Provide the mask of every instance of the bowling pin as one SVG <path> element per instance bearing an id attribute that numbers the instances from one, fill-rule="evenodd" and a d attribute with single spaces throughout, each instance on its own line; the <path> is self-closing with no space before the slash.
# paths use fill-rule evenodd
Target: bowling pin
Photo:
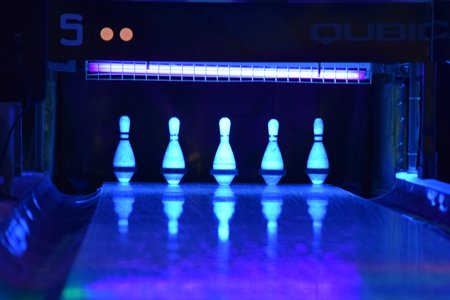
<path id="1" fill-rule="evenodd" d="M 306 171 L 310 179 L 313 184 L 323 184 L 329 172 L 329 163 L 326 151 L 323 142 L 323 135 L 324 127 L 323 122 L 321 118 L 316 118 L 314 121 L 314 142 L 309 154 L 307 161 L 307 166 Z"/>
<path id="2" fill-rule="evenodd" d="M 278 139 L 279 123 L 276 119 L 271 119 L 268 123 L 269 141 L 262 159 L 260 173 L 267 185 L 277 185 L 281 178 L 285 173 L 283 160 L 281 152 L 277 142 Z"/>
<path id="3" fill-rule="evenodd" d="M 219 122 L 220 136 L 220 143 L 216 152 L 213 163 L 213 167 L 211 171 L 211 175 L 213 175 L 219 185 L 230 185 L 237 173 L 236 164 L 233 152 L 231 146 L 229 142 L 229 138 L 231 123 L 230 119 L 226 117 L 222 117 Z"/>
<path id="4" fill-rule="evenodd" d="M 113 163 L 113 169 L 116 177 L 120 183 L 128 183 L 134 174 L 136 168 L 135 159 L 132 147 L 129 140 L 130 119 L 127 115 L 121 116 L 119 121 L 120 133 L 120 140 L 114 156 Z"/>
<path id="5" fill-rule="evenodd" d="M 185 173 L 185 162 L 182 150 L 181 149 L 178 138 L 180 126 L 180 121 L 177 117 L 173 117 L 169 119 L 168 125 L 169 125 L 170 140 L 168 145 L 163 159 L 161 172 L 164 176 L 168 184 L 174 185 L 178 184 L 181 180 Z"/>

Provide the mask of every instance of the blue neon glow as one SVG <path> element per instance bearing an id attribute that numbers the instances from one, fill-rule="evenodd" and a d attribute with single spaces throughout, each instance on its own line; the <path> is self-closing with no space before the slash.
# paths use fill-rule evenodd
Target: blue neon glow
<path id="1" fill-rule="evenodd" d="M 26 251 L 28 247 L 27 237 L 29 234 L 29 228 L 27 223 L 24 219 L 14 215 L 4 233 L 0 235 L 0 243 L 14 256 L 22 256 Z"/>
<path id="2" fill-rule="evenodd" d="M 446 195 L 450 195 L 450 183 L 448 183 L 433 179 L 422 179 L 418 177 L 418 174 L 403 172 L 399 172 L 395 174 L 397 179 L 406 181 L 426 188 L 430 188 L 435 190 Z"/>
<path id="3" fill-rule="evenodd" d="M 399 179 L 413 182 L 414 180 L 418 179 L 418 174 L 416 173 L 398 172 L 397 171 L 396 175 L 395 175 L 397 179 Z"/>
<path id="4" fill-rule="evenodd" d="M 229 140 L 231 122 L 229 118 L 224 117 L 219 120 L 220 142 L 214 158 L 213 165 L 213 170 L 231 170 L 236 171 L 236 163 L 235 159 Z M 219 185 L 223 185 L 225 186 L 230 185 L 236 174 L 214 174 L 215 179 Z"/>
<path id="5" fill-rule="evenodd" d="M 323 135 L 324 127 L 323 122 L 321 118 L 316 118 L 314 122 L 314 142 L 309 154 L 307 161 L 307 172 L 310 179 L 313 184 L 323 184 L 327 176 L 327 172 L 329 169 L 329 163 L 328 158 L 323 142 Z"/>
<path id="6" fill-rule="evenodd" d="M 120 140 L 115 153 L 113 162 L 113 166 L 115 169 L 114 173 L 119 182 L 124 183 L 128 183 L 131 179 L 134 174 L 134 169 L 136 165 L 133 150 L 131 144 L 129 140 L 130 122 L 130 118 L 125 115 L 121 116 L 119 121 L 120 133 Z"/>
<path id="7" fill-rule="evenodd" d="M 218 227 L 218 236 L 221 241 L 225 241 L 229 239 L 229 222 L 233 215 L 235 210 L 235 198 L 234 194 L 232 190 L 229 186 L 221 186 L 219 185 L 214 194 L 213 201 L 213 210 L 215 215 L 219 222 Z"/>
<path id="8" fill-rule="evenodd" d="M 113 195 L 114 210 L 118 218 L 117 222 L 118 232 L 124 234 L 128 233 L 129 225 L 129 219 L 131 214 L 133 210 L 133 205 L 135 201 L 134 195 L 131 189 L 129 190 L 123 190 Z"/>
<path id="9" fill-rule="evenodd" d="M 167 227 L 168 227 L 168 231 L 170 235 L 177 235 L 179 226 L 178 220 L 183 213 L 184 197 L 184 193 L 182 189 L 179 185 L 169 185 L 165 189 L 163 193 L 162 200 L 165 214 L 168 220 Z"/>
<path id="10" fill-rule="evenodd" d="M 282 204 L 283 204 L 281 192 L 277 186 L 268 185 L 263 190 L 261 199 L 262 211 L 267 221 L 267 235 L 273 235 L 277 233 L 278 224 L 277 221 L 282 211 Z"/>
<path id="11" fill-rule="evenodd" d="M 182 150 L 179 141 L 180 120 L 176 117 L 170 118 L 168 123 L 169 125 L 170 140 L 164 155 L 162 166 L 163 169 L 185 169 L 185 162 Z M 165 173 L 164 176 L 169 184 L 175 185 L 179 183 L 184 175 L 184 173 Z"/>
<path id="12" fill-rule="evenodd" d="M 268 144 L 264 153 L 263 158 L 261 164 L 261 170 L 273 170 L 280 171 L 284 170 L 284 164 L 281 152 L 278 143 L 279 122 L 275 119 L 271 119 L 268 123 L 268 127 L 269 139 Z M 263 173 L 262 176 L 265 181 L 267 185 L 277 185 L 283 175 L 278 175 L 272 174 L 268 175 Z"/>
<path id="13" fill-rule="evenodd" d="M 32 198 L 33 202 L 38 210 L 39 210 L 41 209 L 37 199 L 34 192 L 32 192 Z"/>

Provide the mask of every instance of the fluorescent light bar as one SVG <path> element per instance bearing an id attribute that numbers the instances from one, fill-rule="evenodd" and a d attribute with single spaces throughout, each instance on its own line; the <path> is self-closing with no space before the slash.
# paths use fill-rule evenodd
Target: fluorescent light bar
<path id="1" fill-rule="evenodd" d="M 86 61 L 86 79 L 114 79 L 187 81 L 270 81 L 293 82 L 358 83 L 371 83 L 370 63 L 263 63 L 235 62 L 231 63 L 217 62 L 156 62 L 134 61 Z"/>

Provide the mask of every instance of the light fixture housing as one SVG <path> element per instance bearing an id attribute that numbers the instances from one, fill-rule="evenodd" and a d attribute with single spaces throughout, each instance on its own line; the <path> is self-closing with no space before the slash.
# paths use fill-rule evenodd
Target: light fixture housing
<path id="1" fill-rule="evenodd" d="M 319 83 L 342 84 L 366 84 L 371 83 L 372 74 L 370 63 L 299 63 L 245 62 L 206 62 L 154 61 L 124 61 L 88 60 L 85 67 L 87 80 L 132 80 L 155 81 L 176 81 L 199 82 L 271 82 L 294 83 Z"/>

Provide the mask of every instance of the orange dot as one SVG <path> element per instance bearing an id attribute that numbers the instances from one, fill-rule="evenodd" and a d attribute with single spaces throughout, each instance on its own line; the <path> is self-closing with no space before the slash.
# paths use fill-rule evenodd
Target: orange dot
<path id="1" fill-rule="evenodd" d="M 105 27 L 101 29 L 100 33 L 100 37 L 105 41 L 110 41 L 114 37 L 114 33 L 112 29 L 108 27 Z"/>
<path id="2" fill-rule="evenodd" d="M 120 32 L 120 37 L 123 41 L 127 42 L 131 40 L 133 37 L 133 32 L 130 28 L 124 27 L 126 28 L 122 28 Z"/>

